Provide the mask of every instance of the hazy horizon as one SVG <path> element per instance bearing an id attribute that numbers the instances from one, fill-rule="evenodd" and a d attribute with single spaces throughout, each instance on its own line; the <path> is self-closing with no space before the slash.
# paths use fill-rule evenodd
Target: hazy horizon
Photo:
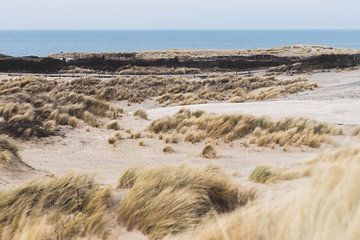
<path id="1" fill-rule="evenodd" d="M 360 19 L 358 15 L 360 4 L 359 0 L 306 0 L 298 1 L 276 0 L 202 0 L 194 1 L 186 0 L 179 2 L 175 1 L 157 0 L 150 1 L 142 0 L 127 1 L 111 0 L 96 1 L 86 0 L 56 0 L 52 1 L 44 0 L 31 1 L 23 0 L 2 0 L 0 11 L 1 30 L 358 30 L 360 25 Z"/>

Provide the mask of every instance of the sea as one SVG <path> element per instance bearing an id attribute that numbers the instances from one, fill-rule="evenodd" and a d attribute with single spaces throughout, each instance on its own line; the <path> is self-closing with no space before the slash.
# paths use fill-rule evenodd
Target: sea
<path id="1" fill-rule="evenodd" d="M 47 30 L 0 30 L 0 54 L 15 56 L 46 56 L 52 54 L 64 52 L 127 52 L 149 50 L 182 49 L 243 49 L 266 48 L 298 44 L 313 45 L 321 45 L 344 48 L 360 49 L 360 30 L 60 30 L 49 31 Z"/>

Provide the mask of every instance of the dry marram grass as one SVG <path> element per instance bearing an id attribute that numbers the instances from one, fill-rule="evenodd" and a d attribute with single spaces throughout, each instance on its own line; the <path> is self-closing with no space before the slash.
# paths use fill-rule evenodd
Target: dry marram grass
<path id="1" fill-rule="evenodd" d="M 358 209 L 360 204 L 360 189 L 357 184 L 359 180 L 360 172 L 360 148 L 353 148 L 329 154 L 326 154 L 312 161 L 312 175 L 310 183 L 302 186 L 295 192 L 271 201 L 271 205 L 267 204 L 262 204 L 244 207 L 235 211 L 229 215 L 220 217 L 215 220 L 201 226 L 197 229 L 185 234 L 180 237 L 175 237 L 170 239 L 192 239 L 196 240 L 209 239 L 218 240 L 241 239 L 246 240 L 269 239 L 287 240 L 290 239 L 316 239 L 320 240 L 335 239 L 344 239 L 355 240 L 359 238 L 360 217 Z"/>
<path id="2" fill-rule="evenodd" d="M 109 189 L 101 189 L 89 176 L 81 176 L 70 175 L 59 178 L 55 178 L 46 182 L 33 182 L 18 188 L 0 193 L 0 235 L 2 239 L 21 239 L 15 236 L 29 235 L 33 237 L 33 229 L 39 221 L 44 231 L 40 235 L 38 239 L 74 239 L 82 237 L 91 236 L 101 238 L 105 238 L 108 232 L 108 220 L 106 214 L 108 207 L 108 203 L 111 193 Z M 26 231 L 30 231 L 26 235 Z"/>
<path id="3" fill-rule="evenodd" d="M 320 147 L 321 143 L 331 143 L 327 135 L 337 135 L 342 134 L 342 130 L 334 125 L 301 118 L 288 118 L 278 121 L 274 121 L 264 117 L 256 117 L 248 115 L 230 115 L 202 114 L 198 116 L 187 110 L 183 109 L 171 117 L 166 117 L 153 121 L 147 129 L 157 134 L 164 133 L 187 133 L 185 140 L 192 142 L 197 142 L 207 138 L 222 139 L 227 142 L 230 142 L 239 139 L 260 146 L 271 146 L 274 144 L 281 146 L 293 145 L 298 146 L 304 145 L 314 148 Z"/>
<path id="4" fill-rule="evenodd" d="M 202 151 L 201 156 L 205 158 L 212 159 L 214 159 L 218 158 L 218 155 L 216 150 L 214 146 L 212 145 L 206 145 Z"/>
<path id="5" fill-rule="evenodd" d="M 132 168 L 124 173 L 120 180 L 120 186 L 126 187 L 130 187 L 129 191 L 121 203 L 119 209 L 119 221 L 130 229 L 137 228 L 150 237 L 150 239 L 160 239 L 168 234 L 175 234 L 183 231 L 200 223 L 202 218 L 209 214 L 222 213 L 232 211 L 235 207 L 239 206 L 239 195 L 237 187 L 232 183 L 231 179 L 215 168 L 198 169 L 183 165 L 178 167 L 165 167 L 142 170 Z"/>
<path id="6" fill-rule="evenodd" d="M 104 117 L 117 118 L 123 111 L 113 107 L 108 103 L 90 96 L 73 92 L 71 88 L 66 89 L 62 89 L 62 85 L 66 85 L 67 83 L 60 83 L 53 80 L 47 80 L 28 77 L 9 80 L 0 81 L 0 100 L 3 104 L 0 108 L 0 115 L 3 119 L 0 123 L 0 132 L 5 133 L 14 137 L 45 137 L 55 133 L 56 125 L 69 125 L 74 127 L 78 126 L 79 120 L 82 120 L 91 126 L 98 127 L 102 125 L 100 118 Z"/>
<path id="7" fill-rule="evenodd" d="M 145 110 L 140 109 L 134 112 L 134 116 L 140 117 L 141 118 L 145 120 L 148 120 L 148 116 Z"/>

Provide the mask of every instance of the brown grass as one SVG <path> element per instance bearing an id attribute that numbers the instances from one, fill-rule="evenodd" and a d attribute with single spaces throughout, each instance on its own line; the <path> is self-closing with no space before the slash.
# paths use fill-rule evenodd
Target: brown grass
<path id="1" fill-rule="evenodd" d="M 33 182 L 18 188 L 0 193 L 0 235 L 2 239 L 12 239 L 20 235 L 29 225 L 36 226 L 34 223 L 40 219 L 47 222 L 42 226 L 46 229 L 51 230 L 48 237 L 52 239 L 72 239 L 89 236 L 96 236 L 100 238 L 105 238 L 108 230 L 108 220 L 106 214 L 108 207 L 108 203 L 111 193 L 109 189 L 101 189 L 89 176 L 81 176 L 69 175 L 67 176 L 53 179 L 49 181 Z M 44 236 L 38 239 L 44 239 Z M 31 227 L 27 230 L 31 231 Z"/>
<path id="2" fill-rule="evenodd" d="M 201 70 L 196 68 L 178 68 L 158 67 L 145 67 L 133 66 L 131 67 L 127 67 L 124 69 L 120 69 L 120 74 L 131 75 L 158 75 L 165 74 L 163 75 L 178 74 L 196 74 L 201 72 Z"/>
<path id="3" fill-rule="evenodd" d="M 301 167 L 294 169 L 279 169 L 273 168 L 269 166 L 257 166 L 251 173 L 249 177 L 249 180 L 257 183 L 269 184 L 270 183 L 276 183 L 277 181 L 290 180 L 298 179 L 306 176 L 310 176 L 312 170 L 308 167 Z"/>
<path id="4" fill-rule="evenodd" d="M 360 126 L 358 126 L 354 128 L 352 134 L 355 136 L 360 136 Z"/>
<path id="5" fill-rule="evenodd" d="M 256 117 L 248 115 L 228 115 L 202 114 L 199 118 L 191 112 L 183 109 L 173 116 L 160 119 L 153 121 L 148 128 L 151 132 L 159 134 L 162 133 L 188 133 L 184 140 L 192 142 L 200 141 L 206 138 L 220 139 L 229 142 L 239 139 L 260 146 L 271 146 L 274 144 L 281 146 L 287 146 L 291 145 L 298 146 L 304 145 L 314 148 L 320 147 L 321 143 L 330 143 L 328 135 L 337 135 L 342 134 L 342 130 L 333 125 L 301 118 L 288 118 L 278 121 L 274 121 L 264 117 Z M 196 133 L 198 137 L 193 136 Z"/>
<path id="6" fill-rule="evenodd" d="M 5 80 L 0 82 L 0 101 L 3 103 L 0 108 L 0 117 L 3 117 L 4 121 L 0 122 L 0 132 L 16 137 L 46 137 L 56 132 L 56 125 L 69 125 L 75 127 L 79 126 L 79 120 L 82 120 L 91 126 L 98 127 L 102 126 L 100 118 L 106 117 L 111 118 L 118 118 L 123 110 L 112 107 L 109 103 L 96 99 L 92 96 L 88 96 L 72 92 L 72 88 L 64 89 L 61 87 L 67 83 L 28 77 L 10 80 Z M 11 94 L 7 94 L 9 89 L 12 89 Z M 51 120 L 55 122 L 48 122 Z"/>
<path id="7" fill-rule="evenodd" d="M 171 146 L 165 146 L 162 151 L 166 154 L 169 153 L 174 153 L 175 151 L 173 147 Z"/>
<path id="8" fill-rule="evenodd" d="M 116 132 L 113 136 L 108 139 L 108 143 L 114 145 L 114 146 L 122 139 L 121 134 L 120 132 Z"/>
<path id="9" fill-rule="evenodd" d="M 60 91 L 72 91 L 90 96 L 94 96 L 98 99 L 107 100 L 126 100 L 130 103 L 140 103 L 147 99 L 157 98 L 158 103 L 164 106 L 173 105 L 183 105 L 205 103 L 212 101 L 234 101 L 239 102 L 269 99 L 280 97 L 302 91 L 310 90 L 314 89 L 317 85 L 304 79 L 292 79 L 284 80 L 273 77 L 243 77 L 232 74 L 226 74 L 222 75 L 209 75 L 206 79 L 190 78 L 192 79 L 175 76 L 133 76 L 129 78 L 120 76 L 115 79 L 107 80 L 91 78 L 82 78 L 67 82 L 59 86 Z"/>
<path id="10" fill-rule="evenodd" d="M 0 137 L 0 169 L 5 169 L 20 170 L 21 167 L 26 167 L 31 168 L 26 165 L 26 164 L 22 162 L 19 155 L 18 154 L 18 148 L 12 143 L 6 139 L 1 139 Z"/>
<path id="11" fill-rule="evenodd" d="M 334 153 L 326 154 L 316 159 L 313 163 L 313 172 L 309 184 L 304 183 L 296 190 L 272 200 L 269 202 L 260 202 L 259 204 L 249 205 L 237 210 L 230 214 L 216 219 L 204 224 L 195 230 L 192 230 L 180 237 L 169 238 L 171 239 L 184 239 L 203 240 L 207 239 L 218 240 L 226 240 L 239 239 L 246 240 L 269 239 L 287 240 L 290 239 L 315 239 L 319 240 L 336 239 L 343 239 L 356 240 L 359 236 L 359 219 L 360 189 L 358 185 L 360 174 L 360 152 L 359 148 L 355 148 Z"/>
<path id="12" fill-rule="evenodd" d="M 120 128 L 119 124 L 117 120 L 112 120 L 114 121 L 110 121 L 106 126 L 107 129 L 117 130 L 116 131 L 120 130 Z"/>
<path id="13" fill-rule="evenodd" d="M 134 116 L 140 117 L 141 118 L 145 120 L 148 120 L 148 116 L 145 110 L 140 109 L 134 112 Z"/>
<path id="14" fill-rule="evenodd" d="M 127 194 L 121 203 L 119 209 L 119 222 L 126 225 L 130 229 L 137 228 L 150 237 L 150 239 L 160 239 L 168 234 L 173 234 L 181 232 L 200 223 L 202 218 L 209 214 L 223 213 L 231 211 L 237 206 L 239 206 L 239 194 L 237 188 L 230 179 L 217 169 L 213 168 L 199 169 L 189 167 L 184 165 L 177 167 L 165 167 L 134 171 L 134 169 L 128 170 L 119 181 L 129 183 L 124 185 L 131 187 Z M 124 181 L 123 178 L 131 180 Z"/>
<path id="15" fill-rule="evenodd" d="M 212 145 L 206 145 L 202 151 L 201 156 L 205 158 L 212 159 L 214 159 L 218 158 L 218 155 L 216 150 L 214 146 Z"/>

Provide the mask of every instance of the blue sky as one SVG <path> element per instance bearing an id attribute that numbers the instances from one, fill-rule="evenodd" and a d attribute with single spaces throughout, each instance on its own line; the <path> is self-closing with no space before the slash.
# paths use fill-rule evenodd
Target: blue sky
<path id="1" fill-rule="evenodd" d="M 360 29 L 360 0 L 151 0 L 43 0 L 0 0 L 0 29 Z"/>

